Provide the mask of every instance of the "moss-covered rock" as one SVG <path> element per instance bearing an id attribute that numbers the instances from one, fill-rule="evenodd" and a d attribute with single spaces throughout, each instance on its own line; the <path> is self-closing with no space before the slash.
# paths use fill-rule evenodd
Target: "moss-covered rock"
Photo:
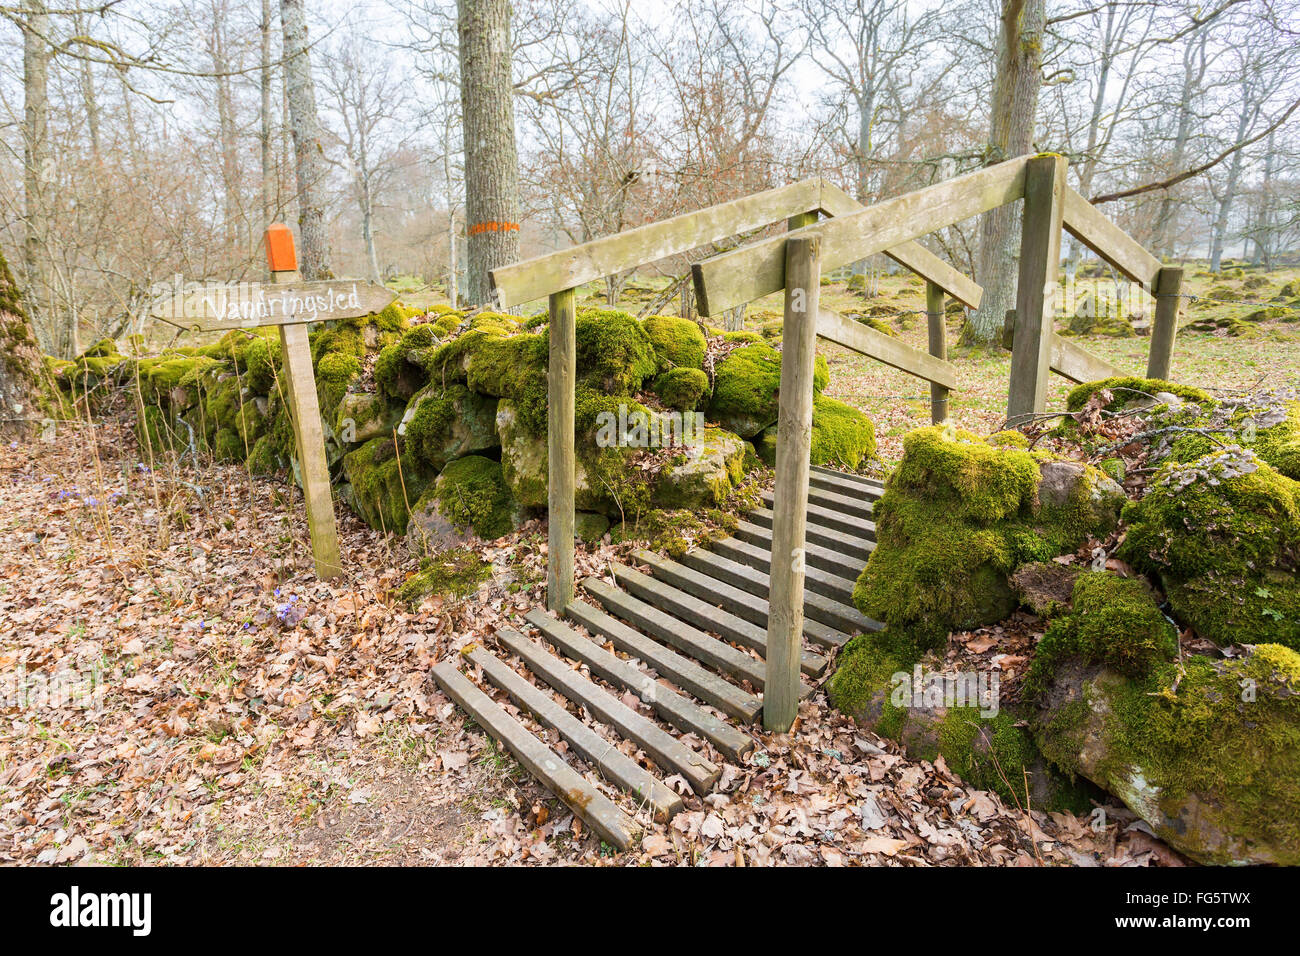
<path id="1" fill-rule="evenodd" d="M 1093 534 L 1105 535 L 1114 529 L 1124 492 L 1099 470 L 1074 462 L 1056 462 L 1020 449 L 996 447 L 968 432 L 932 426 L 910 433 L 904 440 L 904 457 L 874 509 L 878 543 L 856 585 L 853 599 L 863 613 L 887 624 L 893 639 L 915 651 L 940 646 L 950 630 L 983 626 L 1004 618 L 1016 604 L 1007 578 L 1018 566 L 1072 550 Z"/>
<path id="2" fill-rule="evenodd" d="M 520 509 L 503 478 L 501 463 L 482 456 L 472 455 L 450 462 L 415 506 L 407 535 L 408 543 L 416 553 L 427 553 L 461 545 L 470 532 L 484 540 L 495 540 L 517 528 L 522 521 Z"/>
<path id="3" fill-rule="evenodd" d="M 643 319 L 643 326 L 653 347 L 658 370 L 662 372 L 672 369 L 693 369 L 702 370 L 708 343 L 696 322 L 677 317 L 657 315 Z"/>
<path id="4" fill-rule="evenodd" d="M 575 329 L 578 381 L 606 395 L 631 395 L 640 389 L 644 381 L 658 371 L 656 352 L 646 328 L 633 317 L 626 313 L 612 310 L 589 309 L 578 312 Z"/>
<path id="5" fill-rule="evenodd" d="M 814 396 L 810 453 L 810 464 L 815 465 L 827 465 L 857 470 L 861 464 L 875 456 L 876 448 L 874 425 L 866 415 L 853 407 L 822 395 Z M 775 466 L 778 431 L 778 426 L 772 425 L 765 429 L 754 441 L 758 457 L 770 466 Z"/>
<path id="6" fill-rule="evenodd" d="M 410 402 L 397 430 L 403 435 L 412 454 L 434 471 L 440 471 L 448 462 L 467 455 L 497 448 L 500 444 L 496 429 L 498 399 L 469 390 L 465 385 L 453 384 L 444 388 L 433 383 Z"/>
<path id="7" fill-rule="evenodd" d="M 737 436 L 720 428 L 706 427 L 691 444 L 674 454 L 662 465 L 655 485 L 654 500 L 660 507 L 698 510 L 721 505 L 742 478 L 746 446 L 744 441 Z"/>
<path id="8" fill-rule="evenodd" d="M 483 559 L 477 552 L 466 548 L 452 548 L 429 554 L 421 559 L 418 571 L 411 576 L 398 588 L 397 596 L 415 609 L 430 597 L 438 596 L 460 598 L 475 592 L 482 583 L 491 577 L 491 564 Z"/>
<path id="9" fill-rule="evenodd" d="M 693 411 L 700 408 L 710 394 L 710 384 L 707 374 L 700 369 L 691 367 L 673 367 L 663 372 L 654 379 L 652 387 L 655 393 L 665 405 L 670 408 L 685 412 Z"/>
<path id="10" fill-rule="evenodd" d="M 378 437 L 390 436 L 402 419 L 402 407 L 387 400 L 381 394 L 368 392 L 347 392 L 340 401 L 335 417 L 334 430 L 340 441 L 349 446 L 359 445 Z"/>
<path id="11" fill-rule="evenodd" d="M 781 352 L 766 342 L 760 340 L 744 344 L 728 353 L 716 366 L 713 394 L 707 410 L 708 418 L 745 438 L 752 438 L 776 421 L 779 409 Z M 818 395 L 829 382 L 829 369 L 824 358 L 819 355 L 816 360 L 814 390 Z"/>
<path id="12" fill-rule="evenodd" d="M 377 437 L 343 457 L 343 472 L 347 482 L 346 491 L 342 492 L 349 504 L 370 526 L 390 533 L 401 534 L 406 531 L 412 505 L 419 500 L 430 482 L 430 475 L 408 454 L 402 453 L 391 437 Z"/>
<path id="13" fill-rule="evenodd" d="M 440 340 L 433 325 L 426 323 L 409 328 L 402 336 L 400 340 L 382 349 L 377 356 L 373 371 L 376 386 L 381 395 L 391 399 L 408 400 L 428 384 L 430 376 L 428 368 L 431 356 L 439 344 Z"/>
<path id="14" fill-rule="evenodd" d="M 1146 821 L 1158 837 L 1199 862 L 1218 865 L 1250 863 L 1300 865 L 1300 654 L 1279 645 L 1261 643 L 1235 659 L 1213 659 L 1199 655 L 1160 665 L 1142 679 L 1131 679 L 1109 669 L 1073 664 L 1056 669 L 1035 734 L 1045 755 L 1064 771 L 1086 777 L 1119 797 Z"/>
<path id="15" fill-rule="evenodd" d="M 1300 483 L 1276 472 L 1250 451 L 1229 447 L 1188 463 L 1169 462 L 1152 480 L 1144 497 L 1126 507 L 1123 515 L 1129 526 L 1120 553 L 1137 568 L 1159 575 L 1175 615 L 1215 643 L 1270 642 L 1300 649 Z"/>
<path id="16" fill-rule="evenodd" d="M 1135 403 L 1152 404 L 1154 396 L 1162 392 L 1175 396 L 1182 401 L 1201 404 L 1213 404 L 1214 400 L 1208 393 L 1200 389 L 1157 379 L 1149 379 L 1129 376 L 1112 378 L 1083 383 L 1073 388 L 1067 395 L 1067 410 L 1077 412 L 1085 406 L 1092 395 L 1104 389 L 1111 391 L 1113 398 L 1105 408 L 1110 411 L 1116 411 Z"/>

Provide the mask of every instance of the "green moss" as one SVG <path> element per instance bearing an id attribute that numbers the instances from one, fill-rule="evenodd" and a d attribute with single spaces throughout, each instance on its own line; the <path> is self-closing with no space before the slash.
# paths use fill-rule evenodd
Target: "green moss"
<path id="1" fill-rule="evenodd" d="M 223 461 L 238 462 L 244 461 L 249 451 L 237 431 L 232 428 L 223 427 L 216 432 L 213 451 L 216 458 Z"/>
<path id="2" fill-rule="evenodd" d="M 1026 688 L 1036 691 L 1044 689 L 1051 673 L 1061 661 L 1073 658 L 1090 665 L 1103 665 L 1129 677 L 1143 678 L 1159 665 L 1173 659 L 1177 652 L 1177 633 L 1159 609 L 1149 590 L 1141 580 L 1102 571 L 1085 573 L 1075 581 L 1070 612 L 1054 620 L 1037 648 L 1034 660 L 1026 680 Z"/>
<path id="3" fill-rule="evenodd" d="M 251 473 L 259 475 L 273 475 L 279 471 L 279 461 L 275 452 L 273 439 L 268 435 L 262 435 L 253 447 L 247 463 Z"/>
<path id="4" fill-rule="evenodd" d="M 1170 462 L 1156 475 L 1143 498 L 1125 507 L 1124 516 L 1130 525 L 1119 553 L 1138 568 L 1160 575 L 1175 615 L 1218 644 L 1246 640 L 1300 647 L 1300 582 L 1296 579 L 1300 560 L 1300 483 L 1276 472 L 1250 452 L 1228 448 L 1187 464 Z"/>
<path id="5" fill-rule="evenodd" d="M 737 519 L 732 515 L 719 509 L 708 509 L 699 512 L 682 509 L 649 509 L 615 527 L 610 534 L 614 544 L 632 540 L 644 540 L 651 550 L 665 553 L 678 560 L 692 549 L 707 546 L 710 542 L 727 536 L 737 528 Z"/>
<path id="6" fill-rule="evenodd" d="M 708 343 L 696 322 L 677 317 L 659 315 L 646 317 L 642 323 L 654 349 L 658 370 L 662 372 L 674 368 L 702 369 Z"/>
<path id="7" fill-rule="evenodd" d="M 863 461 L 875 457 L 876 443 L 873 423 L 865 414 L 844 403 L 818 394 L 813 400 L 813 407 L 810 460 L 813 465 L 836 465 L 855 471 Z"/>
<path id="8" fill-rule="evenodd" d="M 373 373 L 378 391 L 387 397 L 395 399 L 408 399 L 429 383 L 428 366 L 439 342 L 434 326 L 426 323 L 412 327 L 405 332 L 399 341 L 385 347 L 379 352 L 374 366 Z"/>
<path id="9" fill-rule="evenodd" d="M 781 353 L 766 341 L 758 340 L 734 349 L 717 364 L 715 371 L 714 392 L 707 411 L 708 417 L 743 437 L 751 438 L 776 421 L 779 405 Z M 819 394 L 829 382 L 829 368 L 823 356 L 817 356 L 814 377 L 814 392 Z"/>
<path id="10" fill-rule="evenodd" d="M 1086 705 L 1063 717 L 1057 727 L 1061 743 L 1050 743 L 1049 755 L 1068 769 L 1078 768 L 1078 748 L 1071 748 L 1071 720 L 1082 726 L 1091 711 L 1101 715 L 1098 745 L 1105 758 L 1094 775 L 1152 822 L 1155 830 L 1204 862 L 1224 864 L 1237 861 L 1219 842 L 1197 845 L 1203 831 L 1226 835 L 1235 846 L 1268 846 L 1280 854 L 1277 863 L 1300 865 L 1300 657 L 1291 649 L 1262 643 L 1244 658 L 1220 661 L 1194 654 L 1181 664 L 1167 663 L 1141 681 L 1127 681 L 1110 674 L 1085 687 Z M 1189 797 L 1195 799 L 1210 825 L 1179 815 Z"/>
<path id="11" fill-rule="evenodd" d="M 1115 377 L 1081 384 L 1072 389 L 1067 396 L 1067 407 L 1069 411 L 1076 412 L 1083 408 L 1093 394 L 1103 389 L 1110 389 L 1113 394 L 1113 401 L 1106 407 L 1113 411 L 1133 401 L 1150 401 L 1144 396 L 1154 395 L 1158 392 L 1168 392 L 1187 402 L 1202 404 L 1213 404 L 1214 400 L 1203 390 L 1162 380 L 1136 377 Z M 1141 395 L 1134 392 L 1146 393 Z"/>
<path id="12" fill-rule="evenodd" d="M 630 314 L 614 310 L 588 309 L 579 311 L 576 320 L 577 373 L 580 381 L 608 394 L 629 395 L 639 390 L 643 382 L 659 369 L 655 351 L 647 330 Z"/>
<path id="13" fill-rule="evenodd" d="M 472 391 L 464 385 L 453 384 L 439 391 L 434 387 L 414 400 L 414 412 L 405 425 L 405 437 L 411 454 L 435 471 L 442 469 L 448 461 L 470 451 L 481 451 L 496 445 L 495 419 L 498 400 Z"/>
<path id="14" fill-rule="evenodd" d="M 664 404 L 670 408 L 685 412 L 698 409 L 709 393 L 709 380 L 707 374 L 699 368 L 687 367 L 674 367 L 665 371 L 655 378 L 652 388 Z"/>
<path id="15" fill-rule="evenodd" d="M 409 578 L 398 588 L 397 595 L 414 610 L 430 596 L 443 595 L 458 598 L 474 593 L 480 584 L 491 577 L 491 565 L 474 551 L 466 548 L 457 548 L 438 552 L 421 559 L 420 570 Z"/>
<path id="16" fill-rule="evenodd" d="M 343 458 L 343 472 L 351 487 L 349 501 L 362 519 L 373 528 L 399 534 L 405 533 L 410 515 L 410 508 L 422 495 L 430 483 L 430 475 L 408 454 L 399 455 L 399 450 L 390 437 L 379 437 L 369 441 Z"/>
<path id="17" fill-rule="evenodd" d="M 1280 473 L 1293 479 L 1300 480 L 1300 400 L 1286 401 L 1286 417 L 1281 423 L 1257 430 L 1253 447 L 1257 455 Z"/>
<path id="18" fill-rule="evenodd" d="M 503 478 L 500 463 L 481 456 L 468 456 L 449 463 L 438 478 L 433 493 L 442 515 L 460 529 L 470 528 L 483 540 L 495 540 L 510 532 L 514 528 L 513 520 L 516 504 Z"/>

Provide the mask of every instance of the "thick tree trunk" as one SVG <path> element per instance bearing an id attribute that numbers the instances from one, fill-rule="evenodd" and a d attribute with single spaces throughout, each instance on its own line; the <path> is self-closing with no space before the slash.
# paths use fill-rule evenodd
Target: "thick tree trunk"
<path id="1" fill-rule="evenodd" d="M 48 76 L 51 51 L 49 44 L 50 17 L 42 0 L 26 0 L 24 7 L 26 26 L 24 33 L 24 226 L 23 269 L 29 315 L 40 317 L 49 307 L 49 226 L 45 192 L 48 175 Z M 64 354 L 66 338 L 54 329 L 55 316 L 47 313 L 45 321 L 34 323 L 43 349 L 53 354 Z"/>
<path id="2" fill-rule="evenodd" d="M 285 66 L 285 83 L 291 121 L 296 170 L 300 250 L 299 259 L 300 271 L 305 279 L 324 279 L 330 277 L 330 251 L 326 214 L 328 182 L 328 165 L 325 158 L 309 54 L 308 32 L 303 0 L 280 0 Z"/>
<path id="3" fill-rule="evenodd" d="M 1042 49 L 1045 24 L 1045 0 L 1003 0 L 997 71 L 993 91 L 991 127 L 986 160 L 990 165 L 1027 153 L 1031 149 L 1041 77 Z M 977 279 L 985 289 L 980 309 L 970 314 L 961 340 L 966 344 L 988 345 L 1001 335 L 1008 311 L 1014 308 L 1016 293 L 1017 259 L 1019 241 L 1020 203 L 1006 205 L 985 214 L 981 223 Z"/>
<path id="4" fill-rule="evenodd" d="M 486 304 L 491 300 L 489 270 L 517 261 L 519 246 L 519 191 L 512 95 L 510 24 L 511 9 L 508 0 L 458 0 L 458 20 L 465 169 L 467 253 L 466 297 L 470 306 Z"/>
<path id="5" fill-rule="evenodd" d="M 0 358 L 0 433 L 11 429 L 6 427 L 25 420 L 38 419 L 40 390 L 41 352 L 22 304 L 22 299 L 3 253 L 0 253 L 0 338 L 4 354 Z"/>

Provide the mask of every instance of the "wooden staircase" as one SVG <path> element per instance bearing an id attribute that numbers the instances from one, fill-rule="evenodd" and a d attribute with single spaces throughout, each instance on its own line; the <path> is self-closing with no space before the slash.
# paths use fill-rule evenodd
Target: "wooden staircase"
<path id="1" fill-rule="evenodd" d="M 644 815 L 662 823 L 684 808 L 674 778 L 702 797 L 713 790 L 724 760 L 740 763 L 755 746 L 745 727 L 761 719 L 771 550 L 771 494 L 739 524 L 734 536 L 688 553 L 678 562 L 644 550 L 634 555 L 640 568 L 612 564 L 613 583 L 590 576 L 560 620 L 537 608 L 525 615 L 519 629 L 498 629 L 493 649 L 478 644 L 432 668 L 437 684 L 606 842 L 623 851 L 636 842 Z M 835 652 L 856 633 L 881 627 L 852 607 L 853 584 L 874 547 L 873 504 L 883 490 L 881 482 L 813 467 L 809 492 L 801 692 L 807 697 L 832 671 Z M 506 708 L 510 707 L 564 743 L 577 760 L 569 762 Z M 646 705 L 640 709 L 626 703 L 628 692 Z"/>

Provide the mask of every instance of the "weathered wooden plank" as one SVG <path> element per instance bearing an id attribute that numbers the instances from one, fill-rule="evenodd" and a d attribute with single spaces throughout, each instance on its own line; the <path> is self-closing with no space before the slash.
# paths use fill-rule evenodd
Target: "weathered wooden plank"
<path id="1" fill-rule="evenodd" d="M 547 608 L 560 612 L 574 598 L 574 547 L 576 468 L 575 448 L 576 366 L 576 297 L 574 289 L 570 288 L 550 295 L 547 432 L 548 448 L 548 565 Z"/>
<path id="2" fill-rule="evenodd" d="M 1014 343 L 1010 374 L 1007 418 L 1010 427 L 1016 427 L 1044 410 L 1049 372 L 1059 266 L 1063 197 L 1067 164 L 1061 155 L 1034 156 L 1027 166 L 1015 319 Z"/>
<path id="3" fill-rule="evenodd" d="M 880 490 L 884 489 L 884 481 L 856 474 L 840 471 L 824 466 L 813 465 L 810 470 L 813 475 L 826 475 Z"/>
<path id="4" fill-rule="evenodd" d="M 380 285 L 368 281 L 342 280 L 302 282 L 296 271 L 277 274 L 291 276 L 270 286 L 259 283 L 199 283 L 179 284 L 151 301 L 150 310 L 152 315 L 178 325 L 209 330 L 245 329 L 360 317 L 379 312 L 396 298 L 396 294 Z"/>
<path id="5" fill-rule="evenodd" d="M 948 388 L 956 387 L 956 371 L 952 364 L 914 348 L 893 337 L 855 321 L 829 309 L 821 308 L 818 313 L 816 333 L 821 337 L 913 375 Z"/>
<path id="6" fill-rule="evenodd" d="M 819 201 L 819 180 L 810 179 L 660 221 L 491 271 L 491 278 L 501 308 L 519 305 L 565 289 L 573 288 L 635 266 L 647 264 L 816 209 Z"/>
<path id="7" fill-rule="evenodd" d="M 1072 235 L 1120 272 L 1149 291 L 1154 291 L 1162 263 L 1076 191 L 1066 186 L 1063 198 L 1063 227 Z"/>
<path id="8" fill-rule="evenodd" d="M 1051 337 L 1051 351 L 1050 358 L 1052 371 L 1076 382 L 1094 381 L 1106 378 L 1124 376 L 1123 371 L 1079 345 L 1055 333 Z"/>
<path id="9" fill-rule="evenodd" d="M 575 717 L 548 694 L 528 682 L 509 666 L 479 645 L 464 656 L 480 668 L 487 679 L 502 690 L 519 706 L 533 715 L 541 724 L 558 732 L 582 758 L 639 800 L 649 805 L 656 821 L 665 822 L 682 809 L 684 805 L 679 795 L 664 783 L 614 747 L 610 742 Z"/>
<path id="10" fill-rule="evenodd" d="M 534 608 L 525 615 L 525 620 L 537 628 L 543 637 L 568 657 L 585 663 L 593 673 L 609 683 L 635 693 L 666 721 L 685 733 L 694 733 L 705 739 L 731 760 L 740 761 L 753 749 L 754 742 L 749 736 L 670 689 L 650 675 L 643 672 L 631 662 L 620 658 L 539 609 Z"/>
<path id="11" fill-rule="evenodd" d="M 811 505 L 806 510 L 807 521 L 806 536 L 808 542 L 860 559 L 865 564 L 875 547 L 875 540 L 859 536 L 862 529 L 851 533 L 824 527 L 814 521 Z M 767 508 L 756 508 L 745 513 L 745 520 L 769 529 L 774 526 L 776 515 L 774 510 Z M 871 531 L 874 535 L 874 524 Z"/>
<path id="12" fill-rule="evenodd" d="M 820 296 L 821 260 L 821 233 L 812 231 L 789 238 L 785 251 L 785 299 L 774 495 L 773 546 L 765 656 L 766 676 L 763 719 L 765 729 L 782 733 L 788 731 L 798 713 L 803 627 L 804 565 L 817 332 Z"/>
<path id="13" fill-rule="evenodd" d="M 947 352 L 944 290 L 934 282 L 926 281 L 926 304 L 929 354 L 937 359 L 946 361 Z M 937 424 L 946 421 L 948 417 L 949 388 L 937 383 L 931 383 L 931 411 L 932 423 Z"/>
<path id="14" fill-rule="evenodd" d="M 822 493 L 822 489 L 814 487 L 809 490 L 809 504 L 807 510 L 811 541 L 813 528 L 847 534 L 866 542 L 875 541 L 875 525 L 873 521 L 854 515 L 849 515 L 816 503 L 814 493 Z M 763 499 L 768 508 L 751 510 L 746 518 L 754 523 L 770 527 L 770 507 L 773 497 L 772 492 L 764 492 Z"/>
<path id="15" fill-rule="evenodd" d="M 765 602 L 770 590 L 769 575 L 765 572 L 711 551 L 695 549 L 682 556 L 682 564 L 758 597 Z M 850 634 L 862 630 L 879 630 L 880 625 L 864 616 L 851 605 L 819 593 L 814 589 L 807 575 L 804 602 L 805 620 L 815 620 L 839 632 Z"/>
<path id="16" fill-rule="evenodd" d="M 563 802 L 602 839 L 621 850 L 629 849 L 641 835 L 641 828 L 611 801 L 457 670 L 452 661 L 444 661 L 432 668 L 432 675 L 442 690 L 466 711 L 483 728 L 510 751 L 528 771 Z"/>
<path id="17" fill-rule="evenodd" d="M 1019 157 L 841 216 L 822 221 L 814 227 L 822 234 L 821 267 L 827 270 L 857 260 L 1023 197 L 1026 157 Z M 750 244 L 694 264 L 693 273 L 699 310 L 709 316 L 783 289 L 785 282 L 784 245 L 787 235 Z"/>
<path id="18" fill-rule="evenodd" d="M 737 719 L 752 723 L 761 711 L 762 703 L 758 697 L 735 686 L 691 660 L 660 644 L 621 621 L 581 600 L 575 600 L 565 610 L 566 616 L 608 639 L 620 650 L 637 658 L 700 700 Z M 598 599 L 605 593 L 616 590 L 594 577 L 583 581 L 584 588 Z"/>
<path id="19" fill-rule="evenodd" d="M 843 554 L 832 549 L 805 542 L 804 550 L 804 559 L 808 565 L 825 570 L 845 578 L 856 579 L 867 562 Z M 734 533 L 736 537 L 771 550 L 773 538 L 773 531 L 748 521 L 740 520 Z M 773 511 L 779 514 L 780 504 L 774 506 Z"/>
<path id="20" fill-rule="evenodd" d="M 937 285 L 958 301 L 972 308 L 978 308 L 982 298 L 982 287 L 959 271 L 915 241 L 910 240 L 883 250 L 884 254 L 914 273 Z M 834 184 L 822 180 L 821 202 L 823 211 L 832 216 L 840 216 L 861 210 L 864 206 Z"/>
<path id="21" fill-rule="evenodd" d="M 771 560 L 770 549 L 761 544 L 756 544 L 735 537 L 710 542 L 710 550 L 717 554 L 765 573 L 769 573 Z M 805 589 L 847 604 L 851 602 L 856 579 L 844 577 L 811 565 L 805 569 Z"/>
<path id="22" fill-rule="evenodd" d="M 823 487 L 811 487 L 809 493 L 810 506 L 815 505 L 820 508 L 839 512 L 844 518 L 854 518 L 864 522 L 872 522 L 873 502 L 879 496 L 868 496 L 860 492 L 849 492 L 843 493 L 827 490 Z M 773 503 L 773 493 L 765 490 L 761 495 L 762 500 L 770 507 Z"/>
<path id="23" fill-rule="evenodd" d="M 1151 335 L 1147 369 L 1147 378 L 1170 380 L 1173 353 L 1177 331 L 1177 323 L 1181 300 L 1180 296 L 1183 280 L 1183 269 L 1175 267 L 1162 267 L 1158 273 L 1155 285 L 1155 311 Z"/>
<path id="24" fill-rule="evenodd" d="M 724 639 L 764 654 L 766 650 L 766 636 L 764 630 L 750 621 L 717 606 L 721 601 L 708 601 L 677 588 L 665 579 L 647 576 L 633 569 L 617 564 L 612 566 L 617 580 L 632 594 L 694 626 L 717 634 Z M 801 662 L 802 671 L 815 679 L 823 674 L 829 663 L 825 657 L 809 652 L 803 652 Z M 647 563 L 653 563 L 654 555 L 643 552 L 639 559 L 651 558 Z"/>
<path id="25" fill-rule="evenodd" d="M 638 562 L 649 566 L 655 578 L 711 604 L 720 606 L 723 610 L 750 623 L 765 628 L 769 620 L 769 606 L 765 592 L 759 596 L 685 565 L 670 560 L 648 551 L 638 551 L 635 556 Z M 805 617 L 803 623 L 803 634 L 805 638 L 824 647 L 838 647 L 847 642 L 849 636 L 807 615 L 808 595 L 805 595 Z"/>
<path id="26" fill-rule="evenodd" d="M 698 794 L 708 794 L 721 772 L 718 767 L 652 722 L 615 698 L 547 651 L 539 644 L 508 628 L 502 628 L 495 633 L 502 646 L 519 657 L 536 675 L 573 702 L 585 708 L 598 720 L 611 726 L 624 737 L 640 746 L 660 768 L 680 773 Z"/>
<path id="27" fill-rule="evenodd" d="M 279 326 L 283 372 L 289 392 L 290 408 L 296 439 L 315 570 L 318 577 L 327 580 L 342 575 L 342 566 L 329 471 L 325 453 L 324 436 L 315 377 L 306 324 L 283 325 Z M 273 282 L 291 284 L 297 280 L 297 272 L 273 272 Z"/>

